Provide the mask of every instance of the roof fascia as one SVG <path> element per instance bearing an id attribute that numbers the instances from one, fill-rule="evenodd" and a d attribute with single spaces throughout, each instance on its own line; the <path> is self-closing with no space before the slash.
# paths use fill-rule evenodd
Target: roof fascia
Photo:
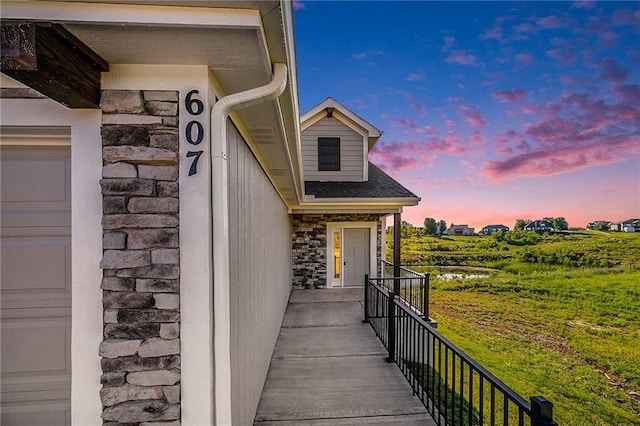
<path id="1" fill-rule="evenodd" d="M 117 4 L 106 4 L 71 2 L 32 2 L 3 0 L 2 9 L 3 19 L 16 19 L 54 21 L 64 23 L 79 23 L 147 25 L 161 24 L 168 26 L 182 26 L 216 28 L 240 28 L 244 27 L 261 28 L 262 24 L 259 10 L 220 8 L 145 5 Z"/>
<path id="2" fill-rule="evenodd" d="M 362 135 L 371 138 L 378 138 L 381 136 L 382 132 L 370 123 L 358 116 L 335 100 L 330 97 L 300 117 L 301 127 L 303 130 L 310 126 L 312 123 L 308 124 L 307 121 L 313 117 L 317 123 L 316 113 L 324 112 L 325 108 L 331 107 L 338 111 L 352 122 L 366 131 L 366 133 Z"/>
<path id="3" fill-rule="evenodd" d="M 299 206 L 306 208 L 313 206 L 376 206 L 414 206 L 418 204 L 421 199 L 417 197 L 406 197 L 404 198 L 311 198 L 313 199 L 308 198 Z"/>

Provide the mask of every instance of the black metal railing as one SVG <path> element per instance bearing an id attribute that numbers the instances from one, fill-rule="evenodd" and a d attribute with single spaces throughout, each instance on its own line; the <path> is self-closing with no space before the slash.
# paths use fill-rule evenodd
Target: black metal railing
<path id="1" fill-rule="evenodd" d="M 388 351 L 387 361 L 396 363 L 413 388 L 414 392 L 421 400 L 438 425 L 479 426 L 490 425 L 517 426 L 557 426 L 552 414 L 553 404 L 542 397 L 532 397 L 528 402 L 439 333 L 420 315 L 384 285 L 384 279 L 367 277 L 365 279 L 365 322 L 369 323 Z"/>
<path id="2" fill-rule="evenodd" d="M 429 288 L 430 278 L 429 274 L 421 274 L 401 266 L 397 269 L 399 272 L 399 276 L 394 276 L 394 265 L 384 260 L 382 262 L 382 274 L 383 278 L 378 280 L 381 285 L 393 292 L 404 301 L 418 314 L 428 319 L 429 317 Z"/>

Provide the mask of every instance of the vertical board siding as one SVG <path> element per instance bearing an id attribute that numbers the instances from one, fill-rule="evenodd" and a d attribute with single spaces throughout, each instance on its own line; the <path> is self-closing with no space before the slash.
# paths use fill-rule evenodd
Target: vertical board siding
<path id="1" fill-rule="evenodd" d="M 365 161 L 363 136 L 359 134 L 335 118 L 324 118 L 302 131 L 302 145 L 304 169 L 304 180 L 309 181 L 363 181 Z M 340 171 L 318 171 L 318 137 L 340 137 L 341 161 Z"/>
<path id="2" fill-rule="evenodd" d="M 280 328 L 292 286 L 291 245 L 291 225 L 286 207 L 238 131 L 230 122 L 228 128 L 230 273 L 232 392 L 233 425 L 249 425 L 253 422 L 275 344 Z"/>

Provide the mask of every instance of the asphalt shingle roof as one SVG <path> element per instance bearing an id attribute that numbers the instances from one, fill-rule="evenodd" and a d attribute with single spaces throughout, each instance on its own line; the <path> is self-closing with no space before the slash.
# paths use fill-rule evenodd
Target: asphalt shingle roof
<path id="1" fill-rule="evenodd" d="M 376 166 L 369 162 L 368 176 L 369 180 L 366 182 L 333 182 L 305 181 L 305 189 L 306 195 L 312 195 L 316 198 L 418 198 L 417 196 L 392 178 Z"/>

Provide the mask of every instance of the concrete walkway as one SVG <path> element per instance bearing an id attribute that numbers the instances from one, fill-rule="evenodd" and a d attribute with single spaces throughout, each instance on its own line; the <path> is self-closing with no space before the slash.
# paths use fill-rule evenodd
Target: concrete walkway
<path id="1" fill-rule="evenodd" d="M 346 289 L 312 290 L 293 290 L 272 359 L 268 375 L 257 411 L 254 425 L 356 425 L 360 424 L 377 425 L 436 425 L 418 398 L 413 396 L 411 387 L 395 364 L 385 362 L 386 351 L 368 324 L 363 324 L 362 288 Z"/>

